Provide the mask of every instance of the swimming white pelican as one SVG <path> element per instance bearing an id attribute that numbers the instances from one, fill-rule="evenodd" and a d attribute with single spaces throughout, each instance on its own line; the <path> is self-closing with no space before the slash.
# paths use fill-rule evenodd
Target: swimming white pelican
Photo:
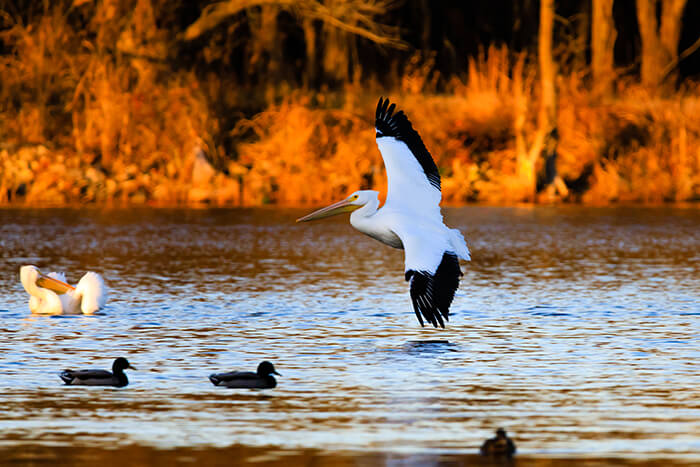
<path id="1" fill-rule="evenodd" d="M 45 276 L 38 268 L 32 265 L 20 267 L 20 280 L 25 290 L 30 294 L 29 307 L 31 312 L 39 314 L 93 314 L 106 304 L 106 288 L 100 275 L 93 272 L 88 272 L 83 276 L 75 287 L 70 285 L 66 281 L 65 274 L 52 272 Z"/>
<path id="2" fill-rule="evenodd" d="M 297 222 L 309 221 L 351 211 L 350 224 L 361 232 L 392 247 L 405 250 L 405 279 L 410 285 L 410 293 L 414 311 L 422 327 L 424 318 L 436 328 L 438 324 L 444 329 L 444 321 L 449 320 L 449 309 L 462 274 L 458 259 L 470 260 L 470 253 L 463 236 L 458 230 L 449 228 L 444 224 L 439 204 L 441 200 L 441 183 L 438 169 L 420 137 L 402 111 L 394 112 L 396 106 L 381 98 L 377 104 L 375 125 L 377 144 L 383 158 L 388 177 L 388 191 L 386 201 L 379 209 L 378 192 L 369 190 L 357 191 L 345 199 L 301 218 Z"/>

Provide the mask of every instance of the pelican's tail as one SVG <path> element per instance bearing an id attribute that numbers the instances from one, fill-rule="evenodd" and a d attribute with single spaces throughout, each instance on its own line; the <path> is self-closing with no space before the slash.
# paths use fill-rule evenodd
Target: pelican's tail
<path id="1" fill-rule="evenodd" d="M 461 232 L 457 229 L 449 229 L 450 233 L 450 242 L 454 250 L 458 257 L 466 261 L 471 261 L 470 252 L 466 242 Z"/>
<path id="2" fill-rule="evenodd" d="M 76 287 L 76 291 L 82 296 L 81 305 L 81 311 L 85 314 L 92 314 L 105 306 L 107 298 L 106 288 L 103 279 L 99 274 L 92 272 L 87 272 L 80 280 Z"/>

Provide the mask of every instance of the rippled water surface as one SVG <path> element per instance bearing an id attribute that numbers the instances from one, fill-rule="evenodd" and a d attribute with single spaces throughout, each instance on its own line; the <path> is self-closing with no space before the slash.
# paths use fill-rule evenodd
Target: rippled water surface
<path id="1" fill-rule="evenodd" d="M 500 425 L 513 434 L 523 456 L 613 456 L 644 459 L 663 457 L 700 460 L 700 210 L 676 208 L 591 208 L 569 207 L 511 208 L 471 207 L 445 210 L 447 222 L 465 232 L 474 260 L 463 264 L 464 274 L 447 329 L 420 328 L 412 311 L 403 272 L 403 254 L 354 231 L 343 218 L 295 225 L 300 210 L 0 210 L 0 425 L 0 445 L 107 446 L 138 444 L 163 448 L 273 445 L 288 449 L 370 450 L 405 453 L 472 453 Z M 17 272 L 23 263 L 66 272 L 71 283 L 89 269 L 103 274 L 111 291 L 108 306 L 100 316 L 32 317 Z M 64 367 L 108 368 L 114 356 L 126 355 L 139 370 L 128 373 L 132 384 L 123 389 L 63 387 L 56 373 Z M 254 369 L 263 358 L 273 361 L 281 375 L 276 390 L 231 390 L 213 387 L 206 378 L 213 370 Z"/>

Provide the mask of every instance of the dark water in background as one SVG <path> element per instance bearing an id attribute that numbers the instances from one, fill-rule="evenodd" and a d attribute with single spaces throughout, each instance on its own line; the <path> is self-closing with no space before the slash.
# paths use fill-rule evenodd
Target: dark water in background
<path id="1" fill-rule="evenodd" d="M 410 454 L 472 453 L 500 425 L 514 435 L 522 456 L 615 456 L 635 459 L 664 458 L 700 460 L 700 210 L 676 208 L 597 208 L 563 207 L 513 208 L 470 207 L 445 210 L 448 223 L 463 230 L 472 250 L 446 331 L 418 326 L 403 277 L 403 254 L 355 232 L 343 218 L 294 225 L 301 210 L 0 210 L 0 430 L 0 448 L 45 445 L 107 447 L 135 444 L 161 448 L 275 445 L 285 449 L 366 450 Z M 103 273 L 111 293 L 105 313 L 91 317 L 31 317 L 17 271 L 24 264 L 65 271 L 73 283 L 88 269 Z M 63 387 L 56 373 L 64 367 L 109 367 L 114 356 L 126 355 L 139 370 L 129 373 L 131 384 L 125 389 Z M 206 376 L 213 371 L 252 369 L 263 359 L 272 359 L 282 376 L 273 391 L 230 390 L 212 387 Z"/>

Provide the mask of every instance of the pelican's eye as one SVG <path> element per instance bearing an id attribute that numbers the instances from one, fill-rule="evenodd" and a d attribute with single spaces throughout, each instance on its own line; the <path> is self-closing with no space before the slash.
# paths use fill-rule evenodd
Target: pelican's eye
<path id="1" fill-rule="evenodd" d="M 353 201 L 357 200 L 359 197 L 358 195 L 354 195 L 352 198 Z"/>

